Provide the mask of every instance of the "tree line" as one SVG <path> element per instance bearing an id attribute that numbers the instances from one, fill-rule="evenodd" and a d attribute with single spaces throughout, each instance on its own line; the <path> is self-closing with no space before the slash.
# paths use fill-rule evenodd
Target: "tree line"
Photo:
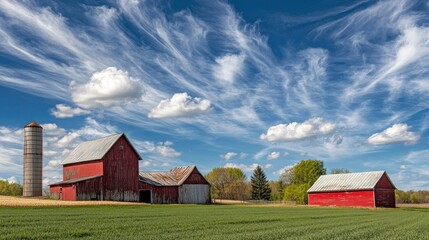
<path id="1" fill-rule="evenodd" d="M 268 181 L 262 168 L 259 165 L 254 171 L 249 182 L 241 169 L 235 168 L 215 168 L 204 177 L 212 184 L 211 193 L 213 198 L 221 199 L 244 200 L 270 200 L 293 201 L 299 204 L 307 204 L 308 200 L 307 191 L 321 175 L 327 174 L 322 161 L 316 160 L 303 160 L 294 166 L 285 170 L 281 175 L 278 181 Z M 349 172 L 343 169 L 339 169 L 336 173 Z"/>
<path id="2" fill-rule="evenodd" d="M 23 190 L 22 186 L 18 183 L 9 183 L 8 181 L 4 180 L 0 180 L 0 195 L 17 196 L 21 196 L 23 192 Z"/>
<path id="3" fill-rule="evenodd" d="M 241 169 L 235 168 L 215 168 L 204 177 L 212 184 L 211 191 L 212 197 L 218 199 L 245 200 L 253 199 L 254 200 L 294 201 L 298 204 L 308 204 L 308 196 L 307 191 L 321 175 L 327 174 L 323 162 L 318 160 L 303 160 L 292 167 L 285 169 L 277 181 L 268 181 L 262 168 L 258 166 L 254 171 L 249 182 Z M 429 203 L 429 191 L 424 190 L 418 191 L 409 191 L 395 190 L 396 203 Z M 341 168 L 335 168 L 330 170 L 330 174 L 350 173 L 349 169 Z"/>
<path id="4" fill-rule="evenodd" d="M 415 191 L 412 190 L 408 191 L 397 190 L 395 191 L 396 199 L 397 203 L 429 203 L 429 191 L 425 190 Z"/>

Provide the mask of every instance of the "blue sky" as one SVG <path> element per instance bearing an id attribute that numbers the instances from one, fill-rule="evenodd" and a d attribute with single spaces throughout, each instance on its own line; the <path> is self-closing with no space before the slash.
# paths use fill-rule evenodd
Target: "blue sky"
<path id="1" fill-rule="evenodd" d="M 429 108 L 429 4 L 425 1 L 325 1 L 321 4 L 313 1 L 267 1 L 263 3 L 243 1 L 48 1 L 0 1 L 0 178 L 22 181 L 22 158 L 23 126 L 34 119 L 44 126 L 44 184 L 61 180 L 61 161 L 80 142 L 119 132 L 126 133 L 143 157 L 140 166 L 141 171 L 167 170 L 175 166 L 195 164 L 205 173 L 216 167 L 240 167 L 249 176 L 256 165 L 262 165 L 270 179 L 277 179 L 280 172 L 303 159 L 318 159 L 324 161 L 326 168 L 347 168 L 352 171 L 386 170 L 399 189 L 429 189 L 429 150 L 428 146 Z"/>

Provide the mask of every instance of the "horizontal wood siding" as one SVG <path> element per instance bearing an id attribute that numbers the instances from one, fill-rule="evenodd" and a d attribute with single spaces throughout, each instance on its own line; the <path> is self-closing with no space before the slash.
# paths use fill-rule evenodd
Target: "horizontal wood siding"
<path id="1" fill-rule="evenodd" d="M 394 189 L 376 189 L 375 192 L 375 197 L 376 207 L 383 207 L 394 208 L 396 207 L 395 198 L 395 194 Z"/>
<path id="2" fill-rule="evenodd" d="M 139 201 L 138 188 L 138 181 L 139 177 L 138 172 L 138 164 L 139 156 L 137 155 L 124 136 L 122 136 L 112 147 L 103 159 L 104 164 L 103 187 L 104 192 L 103 193 L 105 200 L 120 201 Z"/>
<path id="3" fill-rule="evenodd" d="M 196 168 L 192 171 L 192 172 L 184 182 L 184 184 L 209 184 L 208 182 Z"/>
<path id="4" fill-rule="evenodd" d="M 364 191 L 355 191 L 333 192 L 328 192 L 308 193 L 308 199 L 309 205 L 327 206 L 349 206 L 370 207 L 374 207 L 374 192 L 371 190 L 366 190 Z"/>
<path id="5" fill-rule="evenodd" d="M 186 204 L 208 204 L 211 202 L 210 193 L 210 185 L 206 184 L 183 184 L 183 185 L 179 187 L 179 203 Z"/>
<path id="6" fill-rule="evenodd" d="M 177 204 L 178 202 L 178 187 L 176 186 L 154 186 L 150 184 L 143 182 L 139 181 L 139 190 L 151 190 L 152 197 L 152 203 L 157 204 Z"/>
<path id="7" fill-rule="evenodd" d="M 79 200 L 103 200 L 102 197 L 102 177 L 98 177 L 100 178 L 91 179 L 89 180 L 76 183 L 76 199 Z"/>
<path id="8" fill-rule="evenodd" d="M 73 164 L 63 166 L 63 180 L 68 180 L 77 178 L 88 177 L 92 176 L 103 175 L 103 163 L 100 159 L 96 161 L 85 162 Z"/>

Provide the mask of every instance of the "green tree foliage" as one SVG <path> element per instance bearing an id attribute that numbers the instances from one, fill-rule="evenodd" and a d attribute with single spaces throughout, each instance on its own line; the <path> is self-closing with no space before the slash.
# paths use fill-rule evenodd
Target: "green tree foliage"
<path id="1" fill-rule="evenodd" d="M 326 175 L 326 169 L 325 169 L 322 161 L 316 160 L 303 160 L 293 167 L 291 175 L 291 184 L 284 189 L 284 196 L 283 200 L 288 201 L 294 201 L 299 204 L 308 204 L 308 198 L 307 191 L 321 175 Z"/>
<path id="2" fill-rule="evenodd" d="M 284 194 L 284 200 L 287 201 L 294 201 L 298 204 L 306 204 L 308 201 L 308 196 L 306 193 L 307 189 L 308 189 L 307 184 L 291 184 L 285 189 Z"/>
<path id="3" fill-rule="evenodd" d="M 277 181 L 270 181 L 269 184 L 272 191 L 271 192 L 271 199 L 276 201 L 280 201 L 283 200 L 284 190 L 284 189 L 286 186 L 282 180 L 280 179 Z"/>
<path id="4" fill-rule="evenodd" d="M 266 176 L 264 172 L 260 166 L 257 166 L 253 173 L 253 174 L 251 178 L 251 185 L 252 187 L 251 198 L 255 200 L 270 200 L 271 194 L 271 189 L 268 183 Z"/>
<path id="5" fill-rule="evenodd" d="M 250 189 L 249 185 L 246 181 L 246 177 L 242 170 L 237 168 L 214 168 L 204 177 L 210 182 L 211 186 L 211 194 L 213 198 L 220 199 L 245 200 L 249 198 Z"/>
<path id="6" fill-rule="evenodd" d="M 338 174 L 347 173 L 351 173 L 348 169 L 344 168 L 333 168 L 335 169 L 331 169 L 330 174 Z"/>
<path id="7" fill-rule="evenodd" d="M 322 161 L 316 160 L 304 160 L 299 163 L 293 167 L 293 168 L 292 184 L 297 184 L 310 183 L 311 186 L 321 175 L 325 175 L 326 173 L 326 169 L 325 169 Z"/>
<path id="8" fill-rule="evenodd" d="M 395 191 L 396 201 L 398 203 L 429 203 L 429 191 L 425 190 L 415 191 L 411 191 L 413 190 L 407 191 L 397 190 Z"/>
<path id="9" fill-rule="evenodd" d="M 20 184 L 16 183 L 9 183 L 9 182 L 4 180 L 0 180 L 0 195 L 17 196 L 21 196 L 23 191 L 22 187 Z"/>

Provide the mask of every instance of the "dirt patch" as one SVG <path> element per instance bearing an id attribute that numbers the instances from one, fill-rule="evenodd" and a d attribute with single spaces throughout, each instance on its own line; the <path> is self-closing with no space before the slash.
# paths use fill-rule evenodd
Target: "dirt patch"
<path id="1" fill-rule="evenodd" d="M 420 204 L 397 204 L 397 207 L 401 208 L 404 207 L 414 207 L 425 208 L 429 208 L 429 203 L 422 203 Z"/>
<path id="2" fill-rule="evenodd" d="M 35 207 L 42 206 L 40 207 L 51 206 L 81 206 L 104 205 L 143 205 L 144 203 L 123 202 L 105 201 L 66 201 L 56 200 L 44 198 L 28 198 L 20 197 L 4 196 L 0 196 L 0 206 L 18 206 Z"/>

